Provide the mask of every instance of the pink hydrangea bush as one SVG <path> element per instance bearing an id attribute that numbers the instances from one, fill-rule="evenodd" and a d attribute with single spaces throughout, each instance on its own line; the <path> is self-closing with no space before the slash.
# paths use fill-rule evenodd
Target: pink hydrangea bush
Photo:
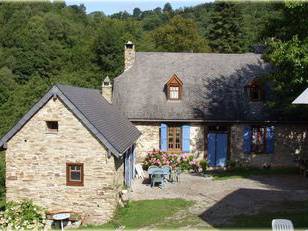
<path id="1" fill-rule="evenodd" d="M 166 165 L 170 166 L 174 169 L 178 167 L 182 169 L 183 170 L 194 170 L 195 172 L 199 171 L 200 167 L 199 162 L 195 160 L 192 154 L 186 153 L 178 154 L 162 152 L 158 150 L 155 150 L 148 152 L 147 156 L 144 161 L 143 166 L 146 170 L 149 166 L 153 165 L 161 167 L 161 166 Z"/>

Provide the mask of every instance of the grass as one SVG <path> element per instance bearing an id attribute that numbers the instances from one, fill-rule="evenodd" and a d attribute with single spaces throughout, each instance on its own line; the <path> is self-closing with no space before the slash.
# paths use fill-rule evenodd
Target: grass
<path id="1" fill-rule="evenodd" d="M 214 180 L 224 180 L 236 178 L 248 178 L 252 176 L 263 175 L 280 175 L 289 174 L 287 175 L 294 174 L 298 174 L 299 172 L 298 168 L 271 168 L 267 169 L 253 168 L 236 168 L 232 170 L 216 171 L 212 171 L 214 172 L 210 173 L 214 178 Z"/>
<path id="2" fill-rule="evenodd" d="M 126 207 L 118 209 L 113 219 L 109 223 L 102 225 L 92 225 L 82 226 L 81 229 L 115 229 L 121 226 L 125 226 L 126 229 L 136 229 L 144 227 L 150 225 L 157 224 L 161 222 L 166 218 L 173 215 L 177 212 L 190 206 L 194 203 L 183 199 L 163 199 L 161 200 L 150 200 L 134 201 L 130 202 Z"/>
<path id="3" fill-rule="evenodd" d="M 271 212 L 266 209 L 262 210 L 256 214 L 252 215 L 243 215 L 234 217 L 231 223 L 233 224 L 228 225 L 228 228 L 234 228 L 257 229 L 262 229 L 269 228 L 272 220 L 273 219 L 277 218 L 290 219 L 293 223 L 296 229 L 301 229 L 308 228 L 308 221 L 307 217 L 308 211 L 308 201 L 297 201 L 295 202 L 286 202 L 282 204 L 278 205 L 273 204 L 273 208 L 277 208 L 277 212 Z"/>

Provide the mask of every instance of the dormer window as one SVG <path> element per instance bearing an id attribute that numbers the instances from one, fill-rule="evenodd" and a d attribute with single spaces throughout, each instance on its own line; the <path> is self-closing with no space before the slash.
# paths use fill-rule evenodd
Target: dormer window
<path id="1" fill-rule="evenodd" d="M 258 101 L 262 101 L 263 94 L 263 90 L 260 84 L 255 80 L 254 80 L 246 86 L 247 91 L 248 95 L 250 101 L 254 102 Z"/>
<path id="2" fill-rule="evenodd" d="M 167 83 L 166 85 L 167 87 L 167 98 L 170 100 L 180 100 L 182 96 L 182 90 L 183 82 L 174 74 Z"/>

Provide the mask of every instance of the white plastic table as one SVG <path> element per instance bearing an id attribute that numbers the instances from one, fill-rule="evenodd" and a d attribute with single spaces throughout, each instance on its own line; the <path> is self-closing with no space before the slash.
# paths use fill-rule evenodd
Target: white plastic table
<path id="1" fill-rule="evenodd" d="M 70 213 L 61 213 L 53 215 L 53 220 L 60 221 L 61 223 L 61 229 L 62 231 L 64 230 L 63 225 L 63 220 L 69 219 L 70 217 Z"/>

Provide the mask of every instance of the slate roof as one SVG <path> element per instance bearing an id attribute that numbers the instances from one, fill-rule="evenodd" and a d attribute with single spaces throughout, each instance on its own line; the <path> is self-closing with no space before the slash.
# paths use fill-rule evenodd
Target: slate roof
<path id="1" fill-rule="evenodd" d="M 205 121 L 232 121 L 245 120 L 254 121 L 265 120 L 268 116 L 264 111 L 263 103 L 250 103 L 244 88 L 251 80 L 260 78 L 272 70 L 271 66 L 267 64 L 261 59 L 261 55 L 252 53 L 238 54 L 192 53 L 139 52 L 136 52 L 136 57 L 134 65 L 114 80 L 114 84 L 113 103 L 132 121 L 152 120 L 177 121 L 183 120 L 186 121 L 200 120 Z M 183 96 L 181 101 L 171 101 L 167 100 L 165 90 L 165 85 L 174 73 L 183 81 Z"/>
<path id="2" fill-rule="evenodd" d="M 132 146 L 141 134 L 138 129 L 133 126 L 121 113 L 117 108 L 107 102 L 101 95 L 99 90 L 60 85 L 56 85 L 50 89 L 47 94 L 43 96 L 39 102 L 35 104 L 25 116 L 0 140 L 0 147 L 2 146 L 21 129 L 26 122 L 41 108 L 46 104 L 51 97 L 57 96 L 91 132 L 94 136 L 108 148 L 113 155 L 118 156 L 123 154 L 127 149 Z"/>

